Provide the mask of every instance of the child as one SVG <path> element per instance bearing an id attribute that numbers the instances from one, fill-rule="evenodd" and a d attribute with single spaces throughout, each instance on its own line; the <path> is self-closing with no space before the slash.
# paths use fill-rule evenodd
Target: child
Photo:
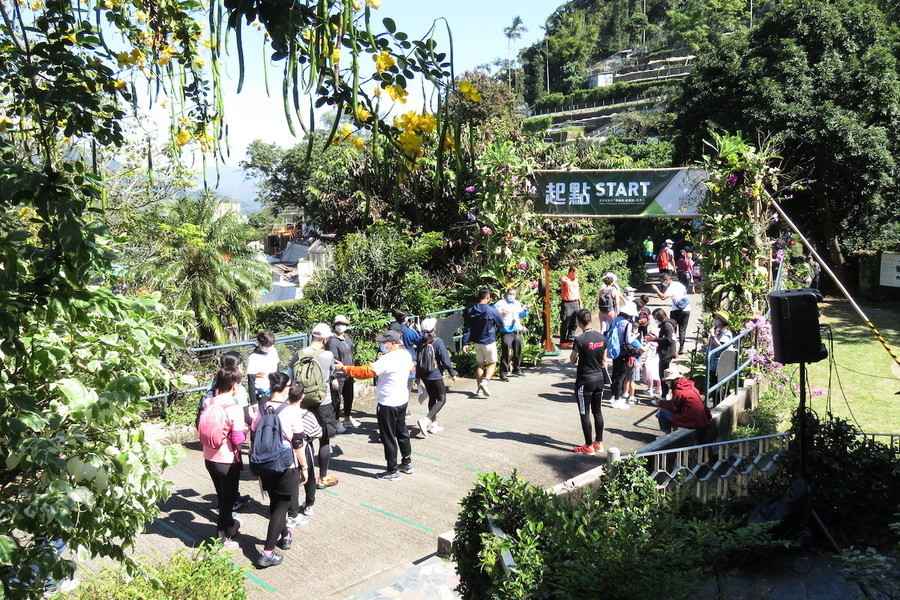
<path id="1" fill-rule="evenodd" d="M 662 384 L 659 375 L 659 361 L 658 346 L 657 342 L 654 341 L 645 343 L 644 363 L 644 381 L 648 387 L 648 392 L 652 398 L 657 399 L 661 398 L 662 390 Z"/>

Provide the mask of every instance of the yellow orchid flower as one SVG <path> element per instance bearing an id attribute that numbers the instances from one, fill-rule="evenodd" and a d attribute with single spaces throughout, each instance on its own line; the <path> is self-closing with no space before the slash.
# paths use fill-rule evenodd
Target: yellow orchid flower
<path id="1" fill-rule="evenodd" d="M 76 34 L 73 32 L 64 36 L 63 37 L 63 38 L 73 44 L 77 44 L 77 39 Z"/>
<path id="2" fill-rule="evenodd" d="M 33 11 L 37 11 L 43 8 L 44 8 L 45 4 L 44 4 L 43 0 L 33 0 L 30 4 L 30 9 Z"/>
<path id="3" fill-rule="evenodd" d="M 417 119 L 416 128 L 422 133 L 430 134 L 436 129 L 437 121 L 433 114 L 425 113 L 418 116 Z"/>
<path id="4" fill-rule="evenodd" d="M 409 111 L 395 117 L 394 122 L 395 127 L 404 131 L 415 131 L 419 117 L 415 111 Z"/>
<path id="5" fill-rule="evenodd" d="M 390 69 L 396 65 L 396 62 L 393 56 L 387 51 L 381 51 L 374 55 L 373 59 L 378 73 L 382 73 Z"/>
<path id="6" fill-rule="evenodd" d="M 402 104 L 407 101 L 408 94 L 406 90 L 398 85 L 394 84 L 389 86 L 385 88 L 388 94 L 393 100 Z"/>
<path id="7" fill-rule="evenodd" d="M 371 112 L 369 111 L 360 104 L 358 104 L 355 110 L 355 118 L 361 123 L 366 123 L 371 116 Z"/>
<path id="8" fill-rule="evenodd" d="M 341 49 L 336 46 L 332 51 L 330 57 L 332 64 L 339 64 L 341 57 Z"/>
<path id="9" fill-rule="evenodd" d="M 4 132 L 12 128 L 14 122 L 5 115 L 0 115 L 0 133 Z"/>
<path id="10" fill-rule="evenodd" d="M 161 66 L 165 66 L 169 64 L 172 58 L 172 54 L 168 47 L 160 51 L 159 55 L 157 59 L 157 63 Z"/>
<path id="11" fill-rule="evenodd" d="M 309 42 L 313 39 L 314 35 L 312 30 L 307 28 L 302 31 L 301 36 L 305 41 Z"/>
<path id="12" fill-rule="evenodd" d="M 192 137 L 189 131 L 183 128 L 179 129 L 175 136 L 175 142 L 179 147 L 183 147 L 191 141 Z"/>
<path id="13" fill-rule="evenodd" d="M 465 99 L 476 103 L 481 101 L 482 99 L 480 91 L 469 81 L 461 81 L 458 87 L 459 92 Z"/>
<path id="14" fill-rule="evenodd" d="M 113 84 L 114 89 L 119 90 L 125 89 L 127 85 L 127 84 L 124 80 L 120 79 L 116 79 Z"/>
<path id="15" fill-rule="evenodd" d="M 359 136 L 353 136 L 350 141 L 353 147 L 358 150 L 363 150 L 366 145 L 365 139 Z"/>
<path id="16" fill-rule="evenodd" d="M 442 148 L 446 151 L 452 151 L 455 147 L 455 143 L 453 138 L 448 132 L 444 137 L 442 144 Z"/>
<path id="17" fill-rule="evenodd" d="M 381 0 L 366 0 L 366 3 L 368 7 L 376 9 L 380 8 L 381 4 Z"/>
<path id="18" fill-rule="evenodd" d="M 411 130 L 406 130 L 396 139 L 401 148 L 407 156 L 416 157 L 422 153 L 423 138 Z"/>
<path id="19" fill-rule="evenodd" d="M 336 139 L 342 142 L 351 136 L 353 132 L 353 128 L 348 124 L 344 123 L 339 126 L 336 133 Z"/>
<path id="20" fill-rule="evenodd" d="M 196 70 L 202 70 L 205 66 L 205 61 L 201 56 L 196 56 L 192 62 L 192 67 Z"/>

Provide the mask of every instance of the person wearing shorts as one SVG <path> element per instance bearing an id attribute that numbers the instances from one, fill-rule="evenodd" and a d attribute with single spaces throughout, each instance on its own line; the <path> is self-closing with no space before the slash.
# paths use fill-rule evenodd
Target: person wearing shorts
<path id="1" fill-rule="evenodd" d="M 610 377 L 605 365 L 606 361 L 606 337 L 592 328 L 592 318 L 589 310 L 583 309 L 577 313 L 576 318 L 583 333 L 575 338 L 570 360 L 577 365 L 575 391 L 585 444 L 572 449 L 575 453 L 593 455 L 604 451 L 602 442 L 604 425 L 601 404 L 605 387 L 610 384 Z M 591 416 L 594 426 L 592 430 Z"/>
<path id="2" fill-rule="evenodd" d="M 503 327 L 503 319 L 499 312 L 491 303 L 491 293 L 489 289 L 483 288 L 478 291 L 475 304 L 469 307 L 464 314 L 464 327 L 463 344 L 467 345 L 472 342 L 475 346 L 476 362 L 476 377 L 477 385 L 475 395 L 489 397 L 490 393 L 485 382 L 492 380 L 498 362 L 497 331 Z"/>

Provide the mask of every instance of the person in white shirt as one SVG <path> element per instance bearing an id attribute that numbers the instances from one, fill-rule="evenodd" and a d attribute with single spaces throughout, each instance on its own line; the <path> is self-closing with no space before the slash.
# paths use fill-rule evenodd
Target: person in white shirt
<path id="1" fill-rule="evenodd" d="M 409 394 L 407 383 L 410 373 L 414 371 L 415 365 L 409 353 L 404 349 L 402 333 L 392 330 L 388 330 L 379 335 L 376 340 L 382 353 L 376 362 L 370 365 L 356 367 L 336 362 L 336 369 L 356 379 L 370 379 L 377 376 L 375 392 L 378 405 L 376 411 L 387 467 L 385 472 L 379 473 L 376 477 L 383 480 L 392 481 L 399 479 L 397 457 L 398 449 L 401 457 L 399 471 L 405 474 L 413 474 L 410 438 L 406 422 L 406 416 Z"/>
<path id="2" fill-rule="evenodd" d="M 275 337 L 271 332 L 258 332 L 257 337 L 257 346 L 247 358 L 248 391 L 251 402 L 256 403 L 266 400 L 271 396 L 269 374 L 277 372 L 279 368 L 279 355 L 274 347 Z"/>
<path id="3" fill-rule="evenodd" d="M 688 295 L 686 287 L 680 282 L 673 280 L 673 275 L 667 272 L 662 275 L 663 291 L 654 285 L 653 287 L 659 298 L 664 300 L 668 298 L 671 302 L 670 318 L 675 321 L 678 326 L 679 346 L 679 354 L 683 353 L 687 331 L 690 319 L 690 299 Z"/>
<path id="4" fill-rule="evenodd" d="M 503 325 L 500 332 L 502 343 L 500 370 L 500 381 L 506 381 L 509 374 L 519 375 L 523 341 L 522 333 L 528 330 L 521 321 L 529 315 L 527 310 L 517 299 L 515 289 L 508 289 L 503 298 L 494 305 L 502 317 Z"/>

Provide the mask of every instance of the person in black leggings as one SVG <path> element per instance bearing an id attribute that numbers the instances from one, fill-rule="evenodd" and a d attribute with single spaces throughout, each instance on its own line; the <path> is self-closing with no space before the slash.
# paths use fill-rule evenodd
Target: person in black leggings
<path id="1" fill-rule="evenodd" d="M 438 433 L 443 430 L 436 422 L 438 414 L 446 403 L 446 387 L 443 377 L 445 372 L 450 374 L 455 381 L 456 374 L 450 355 L 445 344 L 441 338 L 434 335 L 437 320 L 433 318 L 426 318 L 421 323 L 422 335 L 417 351 L 416 376 L 424 383 L 428 396 L 428 415 L 417 420 L 418 429 L 423 437 L 430 433 Z"/>
<path id="2" fill-rule="evenodd" d="M 605 387 L 610 384 L 609 374 L 605 366 L 606 360 L 606 337 L 591 328 L 592 316 L 589 310 L 583 309 L 577 313 L 576 318 L 583 333 L 575 338 L 570 360 L 577 364 L 575 392 L 585 444 L 572 449 L 575 453 L 592 455 L 604 451 L 602 442 L 604 427 L 601 404 Z M 588 408 L 593 417 L 595 432 L 592 431 Z"/>
<path id="3" fill-rule="evenodd" d="M 669 367 L 677 352 L 676 349 L 677 340 L 675 331 L 676 325 L 668 316 L 665 310 L 661 308 L 657 308 L 652 314 L 657 323 L 659 330 L 656 340 L 658 344 L 659 366 L 662 398 L 665 399 L 669 391 L 669 387 L 663 376 L 665 372 Z"/>

